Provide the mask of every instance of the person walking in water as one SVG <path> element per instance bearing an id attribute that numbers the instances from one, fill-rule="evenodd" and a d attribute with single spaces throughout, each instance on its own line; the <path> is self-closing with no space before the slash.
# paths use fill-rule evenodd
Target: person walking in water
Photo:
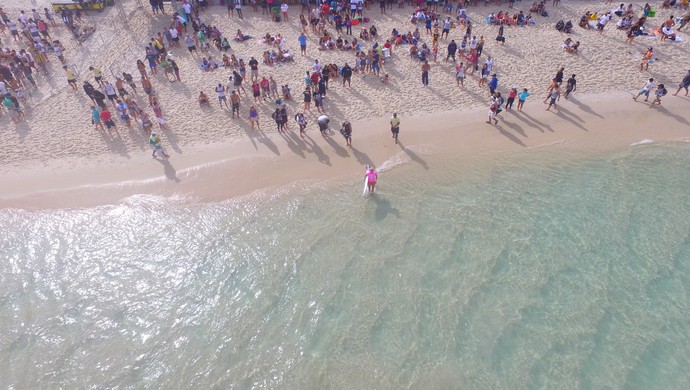
<path id="1" fill-rule="evenodd" d="M 370 167 L 368 171 L 364 174 L 367 178 L 367 182 L 368 192 L 372 194 L 375 190 L 376 185 L 377 181 L 377 174 L 376 170 L 372 167 Z"/>

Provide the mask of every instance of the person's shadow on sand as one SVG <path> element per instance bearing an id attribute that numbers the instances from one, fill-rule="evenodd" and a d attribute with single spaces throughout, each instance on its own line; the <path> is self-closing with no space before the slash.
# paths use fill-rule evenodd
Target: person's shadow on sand
<path id="1" fill-rule="evenodd" d="M 178 183 L 181 181 L 176 175 L 176 170 L 171 164 L 168 158 L 157 158 L 156 160 L 163 165 L 164 169 L 164 173 L 166 177 L 170 180 L 175 182 Z"/>
<path id="2" fill-rule="evenodd" d="M 424 160 L 411 150 L 409 148 L 405 147 L 401 141 L 398 141 L 398 144 L 404 153 L 414 161 L 422 165 L 425 170 L 429 170 L 429 167 L 425 160 Z"/>
<path id="3" fill-rule="evenodd" d="M 375 217 L 376 221 L 382 221 L 390 214 L 394 215 L 399 219 L 401 218 L 400 213 L 398 209 L 392 206 L 391 202 L 375 193 L 370 194 L 376 205 L 375 213 Z"/>

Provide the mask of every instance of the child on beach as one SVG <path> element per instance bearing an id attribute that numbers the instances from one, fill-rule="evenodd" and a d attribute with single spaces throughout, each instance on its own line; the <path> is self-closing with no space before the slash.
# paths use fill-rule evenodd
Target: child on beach
<path id="1" fill-rule="evenodd" d="M 661 105 L 661 98 L 667 94 L 667 91 L 664 85 L 665 84 L 659 84 L 657 87 L 656 93 L 655 94 L 655 98 L 652 103 L 651 103 L 649 108 L 651 108 L 655 105 L 657 104 Z"/>

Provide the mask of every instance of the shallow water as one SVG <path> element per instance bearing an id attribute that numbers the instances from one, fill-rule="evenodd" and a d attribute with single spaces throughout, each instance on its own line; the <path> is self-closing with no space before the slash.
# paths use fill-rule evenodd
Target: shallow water
<path id="1" fill-rule="evenodd" d="M 690 144 L 642 145 L 607 155 L 575 156 L 554 147 L 506 157 L 483 156 L 467 166 L 450 157 L 408 153 L 404 164 L 382 172 L 378 194 L 362 199 L 360 179 L 339 183 L 302 184 L 214 204 L 191 205 L 183 200 L 136 196 L 118 205 L 88 209 L 47 211 L 0 210 L 0 386 L 15 388 L 285 388 L 470 389 L 569 388 L 680 389 L 690 387 L 689 279 L 690 263 Z"/>

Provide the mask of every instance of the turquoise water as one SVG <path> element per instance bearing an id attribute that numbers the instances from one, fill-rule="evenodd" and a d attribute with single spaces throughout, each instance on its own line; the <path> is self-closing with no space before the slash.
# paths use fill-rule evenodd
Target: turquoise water
<path id="1" fill-rule="evenodd" d="M 378 194 L 369 199 L 361 198 L 361 180 L 353 178 L 344 183 L 303 184 L 220 203 L 198 205 L 146 196 L 133 197 L 120 204 L 89 209 L 46 211 L 0 210 L 0 386 L 15 388 L 117 388 L 468 389 L 686 389 L 690 387 L 690 144 L 639 146 L 604 155 L 577 156 L 555 148 L 504 157 L 486 156 L 461 164 L 450 157 L 409 153 L 408 162 L 382 173 Z"/>

